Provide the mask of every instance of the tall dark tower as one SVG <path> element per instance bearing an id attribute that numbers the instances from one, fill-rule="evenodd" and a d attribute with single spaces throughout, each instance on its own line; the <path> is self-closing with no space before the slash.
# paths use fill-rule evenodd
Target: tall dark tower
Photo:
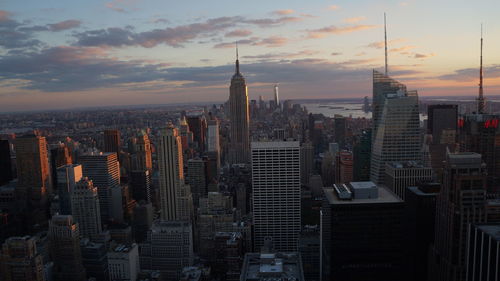
<path id="1" fill-rule="evenodd" d="M 477 105 L 478 114 L 483 114 L 484 112 L 485 106 L 485 102 L 483 94 L 483 72 L 482 59 L 483 45 L 482 26 L 481 24 L 481 30 L 480 49 L 480 72 L 479 91 L 479 95 L 477 101 L 478 102 Z"/>
<path id="2" fill-rule="evenodd" d="M 111 129 L 107 129 L 109 130 L 104 130 L 104 152 L 115 152 L 119 158 L 120 154 L 120 147 L 121 145 L 120 140 L 121 140 L 120 136 L 120 132 L 119 130 Z"/>
<path id="3" fill-rule="evenodd" d="M 250 148 L 249 137 L 249 116 L 248 95 L 248 91 L 245 79 L 241 74 L 239 68 L 238 49 L 236 49 L 236 67 L 235 74 L 232 76 L 230 88 L 229 107 L 230 132 L 229 149 L 229 164 L 244 163 L 249 163 L 249 152 Z"/>

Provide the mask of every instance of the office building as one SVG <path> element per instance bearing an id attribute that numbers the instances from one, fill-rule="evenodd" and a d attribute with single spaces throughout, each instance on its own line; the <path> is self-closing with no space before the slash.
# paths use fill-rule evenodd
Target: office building
<path id="1" fill-rule="evenodd" d="M 119 188 L 120 184 L 120 168 L 117 156 L 117 154 L 113 152 L 102 152 L 98 153 L 92 153 L 85 155 L 79 157 L 83 170 L 83 176 L 88 177 L 93 183 L 97 187 L 99 198 L 101 218 L 101 222 L 105 223 L 112 218 L 111 213 L 112 208 L 111 191 L 114 188 Z"/>
<path id="2" fill-rule="evenodd" d="M 59 202 L 60 214 L 64 215 L 68 215 L 72 214 L 71 205 L 71 198 L 70 196 L 75 187 L 77 182 L 81 180 L 83 176 L 82 165 L 76 164 L 69 164 L 60 167 L 56 169 L 57 183 L 57 192 L 59 196 Z"/>
<path id="3" fill-rule="evenodd" d="M 467 256 L 466 275 L 465 280 L 468 281 L 482 280 L 487 281 L 491 281 L 500 280 L 500 224 L 469 224 L 467 234 Z"/>
<path id="4" fill-rule="evenodd" d="M 372 182 L 352 182 L 348 184 L 337 184 L 332 188 L 324 188 L 325 200 L 321 210 L 321 247 L 322 251 L 321 262 L 322 280 L 352 280 L 369 281 L 392 280 L 396 281 L 404 280 L 406 270 L 404 258 L 404 202 L 383 186 L 378 186 Z"/>
<path id="5" fill-rule="evenodd" d="M 54 280 L 59 281 L 73 280 L 78 281 L 82 281 L 86 280 L 86 273 L 82 263 L 82 259 L 80 245 L 80 236 L 78 224 L 74 223 L 72 216 L 68 215 L 56 215 L 50 220 L 48 233 L 49 243 L 50 255 L 54 264 L 53 268 Z"/>
<path id="6" fill-rule="evenodd" d="M 318 225 L 312 226 L 306 225 L 303 229 L 300 236 L 299 241 L 299 252 L 301 256 L 302 260 L 303 269 L 305 280 L 310 281 L 320 281 L 320 270 L 321 266 L 320 259 L 320 230 Z"/>
<path id="7" fill-rule="evenodd" d="M 469 224 L 480 223 L 486 222 L 486 199 L 487 171 L 480 154 L 469 152 L 461 153 L 448 153 L 444 170 L 443 181 L 440 193 L 437 197 L 435 243 L 433 249 L 433 255 L 430 265 L 429 277 L 433 280 L 445 281 L 454 280 L 464 280 L 465 276 L 466 262 L 466 256 L 467 234 Z"/>
<path id="8" fill-rule="evenodd" d="M 372 138 L 372 129 L 367 129 L 362 131 L 361 135 L 358 142 L 354 145 L 353 150 L 353 181 L 369 181 L 370 175 L 371 150 Z"/>
<path id="9" fill-rule="evenodd" d="M 194 256 L 193 249 L 193 235 L 191 223 L 180 221 L 164 221 L 157 220 L 153 224 L 146 241 L 140 245 L 140 266 L 141 270 L 152 270 L 160 272 L 162 280 L 178 280 L 182 271 L 183 267 L 192 265 Z"/>
<path id="10" fill-rule="evenodd" d="M 147 236 L 147 233 L 151 227 L 153 222 L 154 212 L 153 208 L 152 203 L 143 201 L 137 204 L 134 209 L 132 221 L 132 228 L 133 236 L 136 242 L 140 243 L 146 240 Z"/>
<path id="11" fill-rule="evenodd" d="M 7 140 L 0 139 L 0 186 L 5 184 L 12 180 L 13 179 L 11 158 L 10 147 L 9 141 Z"/>
<path id="12" fill-rule="evenodd" d="M 297 250 L 297 243 L 301 228 L 301 215 L 300 194 L 301 190 L 300 177 L 300 146 L 298 141 L 279 141 L 277 142 L 252 142 L 251 146 L 252 156 L 252 179 L 253 201 L 254 236 L 254 245 L 256 249 L 260 248 L 263 244 L 265 237 L 272 237 L 275 248 L 279 251 L 293 251 Z"/>
<path id="13" fill-rule="evenodd" d="M 207 150 L 209 158 L 214 160 L 215 164 L 215 172 L 217 178 L 220 173 L 221 163 L 220 141 L 219 126 L 219 122 L 217 118 L 213 117 L 208 121 L 207 138 Z"/>
<path id="14" fill-rule="evenodd" d="M 301 258 L 299 252 L 262 252 L 260 253 L 247 253 L 244 258 L 240 281 L 269 280 L 288 280 L 305 281 L 303 273 Z"/>
<path id="15" fill-rule="evenodd" d="M 106 129 L 108 130 L 104 130 L 104 147 L 103 151 L 106 152 L 115 153 L 119 157 L 121 149 L 121 144 L 120 131 L 115 129 Z"/>
<path id="16" fill-rule="evenodd" d="M 45 137 L 32 135 L 28 135 L 16 138 L 15 144 L 16 160 L 17 174 L 18 180 L 17 191 L 21 198 L 29 201 L 35 204 L 43 203 L 51 190 L 50 174 L 47 145 Z"/>
<path id="17" fill-rule="evenodd" d="M 427 128 L 428 134 L 432 135 L 432 144 L 438 144 L 447 143 L 447 139 L 443 137 L 443 132 L 451 130 L 452 131 L 457 132 L 458 110 L 458 105 L 454 104 L 435 104 L 431 105 L 428 105 L 428 115 Z"/>
<path id="18" fill-rule="evenodd" d="M 151 144 L 149 138 L 147 134 L 143 132 L 136 138 L 136 141 L 133 146 L 133 152 L 131 156 L 131 170 L 134 171 L 138 170 L 140 171 L 149 170 L 153 170 L 152 161 L 152 151 Z"/>
<path id="19" fill-rule="evenodd" d="M 181 140 L 177 130 L 172 124 L 168 124 L 162 133 L 159 139 L 158 150 L 159 184 L 161 205 L 161 219 L 170 221 L 175 220 L 190 220 L 192 216 L 192 197 L 189 185 L 184 182 L 183 159 Z"/>
<path id="20" fill-rule="evenodd" d="M 137 201 L 144 201 L 151 202 L 152 190 L 152 170 L 135 170 L 130 172 L 130 186 L 132 190 L 132 197 Z"/>
<path id="21" fill-rule="evenodd" d="M 306 142 L 301 145 L 300 149 L 300 153 L 301 181 L 302 184 L 308 184 L 310 178 L 313 173 L 314 165 L 314 148 L 311 142 Z"/>
<path id="22" fill-rule="evenodd" d="M 407 91 L 404 85 L 381 73 L 374 71 L 373 76 L 373 138 L 370 173 L 370 179 L 375 183 L 380 184 L 384 183 L 385 169 L 385 164 L 389 162 L 408 161 L 417 161 L 422 159 L 420 125 L 418 103 L 418 96 L 416 91 Z"/>
<path id="23" fill-rule="evenodd" d="M 77 182 L 71 193 L 71 209 L 73 218 L 78 225 L 81 237 L 90 238 L 94 238 L 102 232 L 101 221 L 100 208 L 97 187 L 94 186 L 92 181 L 87 178 L 83 178 L 78 182 Z"/>
<path id="24" fill-rule="evenodd" d="M 407 232 L 407 240 L 408 258 L 408 274 L 405 280 L 411 280 L 418 281 L 427 279 L 430 246 L 434 243 L 435 227 L 436 203 L 436 199 L 440 189 L 440 183 L 427 183 L 414 186 L 407 187 L 405 200 L 407 210 L 406 214 Z"/>
<path id="25" fill-rule="evenodd" d="M 248 92 L 245 79 L 240 72 L 239 65 L 239 60 L 237 55 L 236 64 L 236 70 L 231 80 L 229 102 L 229 116 L 230 126 L 228 159 L 230 164 L 248 163 L 250 155 L 249 119 Z"/>
<path id="26" fill-rule="evenodd" d="M 137 280 L 138 273 L 140 272 L 138 247 L 136 243 L 129 245 L 125 245 L 121 244 L 113 247 L 107 254 L 109 277 L 110 281 L 119 280 L 128 280 L 133 281 Z"/>
<path id="27" fill-rule="evenodd" d="M 340 148 L 342 148 L 343 149 L 346 143 L 347 124 L 346 119 L 345 117 L 339 116 L 335 116 L 334 121 L 334 138 L 335 142 L 339 144 Z"/>
<path id="28" fill-rule="evenodd" d="M 336 179 L 336 183 L 347 183 L 352 181 L 353 179 L 353 157 L 352 152 L 343 150 L 338 153 L 337 152 L 336 161 L 336 171 L 335 175 Z"/>
<path id="29" fill-rule="evenodd" d="M 82 263 L 85 269 L 88 278 L 95 278 L 96 281 L 108 281 L 109 277 L 107 255 L 107 248 L 105 244 L 92 242 L 87 238 L 83 238 L 85 239 L 81 239 L 81 245 L 80 243 L 82 258 Z"/>
<path id="30" fill-rule="evenodd" d="M 198 202 L 200 197 L 206 197 L 208 192 L 207 187 L 207 180 L 206 176 L 207 168 L 207 162 L 201 159 L 197 158 L 198 159 L 189 159 L 187 165 L 187 170 L 186 181 L 191 188 L 193 199 L 194 206 L 199 206 Z"/>
<path id="31" fill-rule="evenodd" d="M 205 150 L 207 123 L 205 117 L 201 115 L 197 115 L 193 116 L 187 116 L 187 122 L 189 127 L 189 131 L 192 132 L 193 136 L 193 140 L 195 145 L 195 147 L 200 154 L 201 154 L 206 151 Z"/>
<path id="32" fill-rule="evenodd" d="M 12 237 L 5 240 L 2 247 L 2 251 L 0 255 L 0 266 L 1 280 L 8 281 L 45 281 L 44 274 L 43 261 L 42 256 L 38 253 L 36 245 L 36 238 L 28 236 L 22 237 Z"/>
<path id="33" fill-rule="evenodd" d="M 393 192 L 397 195 L 403 200 L 406 200 L 406 188 L 411 186 L 415 186 L 419 183 L 424 183 L 433 181 L 433 173 L 431 167 L 425 167 L 422 162 L 409 161 L 407 162 L 394 162 L 386 163 L 385 174 L 385 185 Z"/>

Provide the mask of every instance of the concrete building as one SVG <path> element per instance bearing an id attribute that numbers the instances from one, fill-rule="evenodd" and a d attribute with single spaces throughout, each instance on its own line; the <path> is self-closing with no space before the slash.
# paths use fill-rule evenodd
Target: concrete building
<path id="1" fill-rule="evenodd" d="M 469 224 L 486 222 L 486 199 L 487 171 L 480 154 L 469 152 L 461 153 L 448 153 L 445 166 L 441 191 L 437 197 L 435 242 L 432 252 L 433 256 L 431 261 L 429 275 L 430 280 L 448 281 L 455 280 L 465 280 L 467 234 Z"/>
<path id="2" fill-rule="evenodd" d="M 10 145 L 8 140 L 0 139 L 0 186 L 1 186 L 7 183 L 13 179 L 12 170 L 11 156 L 10 149 Z"/>
<path id="3" fill-rule="evenodd" d="M 106 152 L 116 153 L 118 158 L 120 154 L 121 146 L 121 142 L 120 131 L 115 129 L 107 129 L 109 130 L 104 130 L 104 147 L 103 151 Z"/>
<path id="4" fill-rule="evenodd" d="M 353 181 L 353 156 L 352 152 L 343 150 L 338 153 L 336 157 L 336 172 L 335 174 L 336 178 L 336 183 L 347 183 Z"/>
<path id="5" fill-rule="evenodd" d="M 68 215 L 58 215 L 51 218 L 49 225 L 49 229 L 48 233 L 49 243 L 50 255 L 54 264 L 53 270 L 54 280 L 59 281 L 73 280 L 78 281 L 82 281 L 86 280 L 86 273 L 82 263 L 82 258 L 80 246 L 80 236 L 78 224 L 74 223 L 72 216 Z"/>
<path id="6" fill-rule="evenodd" d="M 142 270 L 149 270 L 160 271 L 162 280 L 178 280 L 180 276 L 181 272 L 184 267 L 192 265 L 194 256 L 193 249 L 193 233 L 191 223 L 179 221 L 155 221 L 148 235 L 146 242 L 140 244 L 140 266 Z"/>
<path id="7" fill-rule="evenodd" d="M 308 184 L 310 178 L 313 173 L 314 165 L 314 148 L 311 142 L 306 142 L 301 145 L 300 149 L 301 173 L 301 183 L 304 184 Z"/>
<path id="8" fill-rule="evenodd" d="M 411 186 L 415 186 L 419 183 L 424 183 L 433 181 L 433 172 L 431 167 L 424 166 L 422 162 L 410 161 L 406 162 L 392 162 L 386 163 L 385 172 L 385 185 L 393 192 L 397 195 L 403 200 L 406 200 L 406 188 Z"/>
<path id="9" fill-rule="evenodd" d="M 369 182 L 352 182 L 348 184 L 337 184 L 332 188 L 324 188 L 325 200 L 321 210 L 321 270 L 322 280 L 350 280 L 357 281 L 404 280 L 405 267 L 404 254 L 404 202 L 384 187 Z"/>
<path id="10" fill-rule="evenodd" d="M 70 196 L 71 198 L 71 207 L 73 219 L 78 223 L 81 237 L 94 238 L 102 232 L 99 201 L 97 188 L 93 185 L 92 181 L 87 178 L 83 178 L 74 186 Z"/>
<path id="11" fill-rule="evenodd" d="M 301 215 L 300 194 L 301 190 L 300 177 L 300 147 L 299 142 L 295 141 L 277 142 L 252 142 L 251 146 L 252 156 L 252 178 L 253 200 L 254 238 L 254 247 L 259 248 L 263 245 L 264 237 L 272 237 L 276 249 L 280 251 L 295 251 L 297 248 L 297 243 L 301 227 Z"/>
<path id="12" fill-rule="evenodd" d="M 261 253 L 246 253 L 241 272 L 240 281 L 280 280 L 289 280 L 304 281 L 304 275 L 303 275 L 301 258 L 299 252 L 270 252 L 272 253 L 263 252 Z"/>
<path id="13" fill-rule="evenodd" d="M 75 187 L 77 182 L 81 180 L 83 176 L 82 165 L 78 164 L 70 164 L 59 167 L 56 171 L 57 181 L 57 191 L 59 198 L 60 214 L 65 215 L 72 215 L 71 204 L 71 199 L 70 195 Z"/>
<path id="14" fill-rule="evenodd" d="M 92 242 L 87 238 L 83 238 L 80 243 L 82 256 L 82 263 L 86 271 L 88 278 L 95 278 L 96 281 L 108 281 L 109 277 L 107 255 L 107 248 L 105 244 L 101 243 L 96 243 Z"/>
<path id="15" fill-rule="evenodd" d="M 358 142 L 354 145 L 353 152 L 353 181 L 368 181 L 370 177 L 370 170 L 372 138 L 372 129 L 368 129 L 363 131 L 360 137 Z"/>
<path id="16" fill-rule="evenodd" d="M 215 163 L 215 173 L 217 177 L 220 173 L 221 165 L 221 156 L 220 141 L 219 126 L 219 122 L 217 118 L 213 117 L 208 121 L 207 138 L 207 150 L 209 159 L 213 159 Z"/>
<path id="17" fill-rule="evenodd" d="M 80 156 L 79 159 L 83 168 L 83 176 L 88 177 L 93 183 L 97 187 L 99 198 L 101 218 L 101 222 L 105 223 L 112 218 L 111 213 L 112 208 L 111 189 L 116 188 L 120 186 L 120 167 L 117 154 L 113 152 L 98 153 L 92 153 Z"/>
<path id="18" fill-rule="evenodd" d="M 36 239 L 29 236 L 22 237 L 13 237 L 9 238 L 4 242 L 0 256 L 0 266 L 1 280 L 8 281 L 45 281 L 42 256 L 38 252 L 36 246 Z"/>
<path id="19" fill-rule="evenodd" d="M 477 281 L 481 280 L 488 281 L 493 281 L 500 280 L 500 224 L 471 224 L 468 226 L 467 245 L 466 272 L 465 281 Z"/>
<path id="20" fill-rule="evenodd" d="M 191 188 L 193 199 L 194 206 L 199 206 L 199 199 L 206 196 L 208 192 L 207 187 L 207 176 L 206 178 L 207 171 L 207 163 L 203 160 L 198 158 L 196 159 L 189 159 L 187 165 L 187 170 L 186 181 Z"/>
<path id="21" fill-rule="evenodd" d="M 137 244 L 133 244 L 129 245 L 125 245 L 121 244 L 114 247 L 109 251 L 107 255 L 109 275 L 109 281 L 133 281 L 137 280 L 138 273 L 140 272 L 139 259 L 139 253 Z"/>
<path id="22" fill-rule="evenodd" d="M 187 116 L 187 122 L 189 127 L 189 131 L 192 132 L 193 136 L 193 140 L 198 153 L 202 154 L 205 150 L 206 135 L 207 125 L 205 117 L 202 115 L 193 115 L 191 116 Z"/>
<path id="23" fill-rule="evenodd" d="M 237 56 L 236 61 L 236 70 L 231 80 L 229 102 L 229 118 L 230 124 L 228 158 L 230 164 L 248 163 L 250 158 L 249 116 L 248 91 L 245 80 L 240 72 L 239 65 L 239 60 Z"/>
<path id="24" fill-rule="evenodd" d="M 161 220 L 190 220 L 192 216 L 192 197 L 189 185 L 185 184 L 184 179 L 182 146 L 180 137 L 177 130 L 172 124 L 168 124 L 162 133 L 159 139 L 158 150 L 158 157 L 159 175 L 161 210 Z"/>
<path id="25" fill-rule="evenodd" d="M 150 171 L 153 169 L 152 162 L 152 152 L 151 143 L 147 134 L 143 132 L 136 138 L 136 142 L 133 145 L 133 152 L 131 155 L 131 171 L 143 171 L 147 170 Z"/>

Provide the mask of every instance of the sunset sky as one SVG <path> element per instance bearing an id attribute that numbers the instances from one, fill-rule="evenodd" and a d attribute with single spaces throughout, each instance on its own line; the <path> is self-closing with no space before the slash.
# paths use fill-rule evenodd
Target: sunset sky
<path id="1" fill-rule="evenodd" d="M 384 56 L 383 41 L 383 12 L 387 13 L 389 52 L 389 74 L 419 92 L 421 96 L 444 95 L 476 95 L 478 80 L 480 24 L 484 25 L 485 96 L 500 95 L 500 0 L 466 0 L 370 1 L 366 0 L 332 1 L 313 0 L 305 1 L 238 1 L 214 0 L 210 1 L 120 0 L 105 1 L 5 0 L 0 3 L 0 112 L 21 110 L 58 109 L 92 106 L 197 102 L 224 102 L 229 94 L 229 80 L 234 71 L 235 41 L 239 42 L 241 70 L 247 81 L 250 99 L 257 99 L 260 94 L 267 100 L 272 96 L 273 85 L 279 81 L 281 99 L 308 98 L 335 98 L 371 96 L 371 69 L 383 69 Z"/>

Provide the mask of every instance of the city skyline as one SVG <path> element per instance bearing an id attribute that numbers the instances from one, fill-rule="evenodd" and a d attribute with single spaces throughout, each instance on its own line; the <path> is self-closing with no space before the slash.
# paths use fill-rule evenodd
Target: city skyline
<path id="1" fill-rule="evenodd" d="M 63 108 L 142 104 L 223 101 L 227 99 L 228 79 L 232 74 L 235 42 L 239 41 L 241 67 L 248 80 L 249 99 L 257 99 L 260 94 L 267 100 L 272 99 L 274 83 L 280 83 L 281 99 L 310 98 L 331 98 L 362 97 L 370 94 L 370 69 L 383 69 L 383 13 L 387 12 L 389 51 L 389 74 L 418 91 L 421 96 L 476 95 L 479 72 L 479 46 L 480 24 L 484 22 L 484 65 L 486 97 L 497 94 L 500 87 L 499 54 L 494 52 L 500 41 L 495 35 L 500 26 L 494 12 L 500 4 L 490 1 L 481 5 L 448 1 L 386 1 L 350 3 L 346 1 L 314 1 L 306 5 L 296 2 L 275 1 L 264 6 L 227 1 L 209 4 L 172 3 L 156 1 L 113 0 L 108 2 L 92 1 L 69 6 L 63 3 L 19 3 L 7 1 L 0 12 L 0 32 L 6 36 L 0 42 L 0 76 L 2 80 L 0 90 L 0 111 L 59 109 Z"/>

